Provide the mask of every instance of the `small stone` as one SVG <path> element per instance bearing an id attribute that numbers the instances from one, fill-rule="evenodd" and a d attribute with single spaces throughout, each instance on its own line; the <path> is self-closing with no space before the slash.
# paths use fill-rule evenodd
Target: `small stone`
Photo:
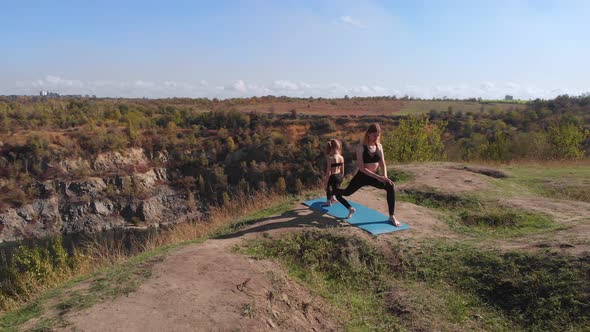
<path id="1" fill-rule="evenodd" d="M 273 319 L 268 318 L 266 321 L 269 326 L 273 328 L 276 328 L 276 326 L 272 320 Z"/>

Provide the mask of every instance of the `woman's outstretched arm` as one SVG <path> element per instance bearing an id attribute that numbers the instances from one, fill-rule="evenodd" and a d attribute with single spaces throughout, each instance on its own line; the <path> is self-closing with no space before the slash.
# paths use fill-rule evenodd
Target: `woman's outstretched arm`
<path id="1" fill-rule="evenodd" d="M 383 176 L 387 178 L 387 171 L 385 159 L 382 145 L 378 143 L 378 147 L 377 147 L 379 151 L 378 152 L 380 155 L 380 168 L 382 169 L 383 175 Z"/>
<path id="2" fill-rule="evenodd" d="M 383 148 L 381 144 L 378 144 L 378 148 L 380 156 L 380 166 L 382 170 L 383 174 L 383 180 L 382 182 L 391 184 L 392 185 L 393 185 L 393 181 L 392 180 L 388 178 L 388 175 L 386 163 L 384 155 Z"/>

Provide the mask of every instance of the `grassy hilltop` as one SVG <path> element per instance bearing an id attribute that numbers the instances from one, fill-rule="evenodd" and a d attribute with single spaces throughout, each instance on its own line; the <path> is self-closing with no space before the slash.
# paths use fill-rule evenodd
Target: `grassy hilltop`
<path id="1" fill-rule="evenodd" d="M 0 98 L 0 207 L 5 214 L 46 197 L 36 189 L 40 182 L 58 180 L 77 181 L 138 173 L 161 166 L 171 171 L 168 185 L 196 200 L 207 219 L 175 226 L 143 240 L 130 240 L 132 248 L 124 248 L 118 240 L 99 240 L 68 254 L 58 238 L 38 247 L 19 247 L 10 263 L 3 257 L 0 326 L 4 331 L 107 328 L 114 325 L 135 329 L 160 326 L 173 316 L 178 327 L 307 330 L 571 330 L 584 331 L 590 320 L 590 233 L 589 97 L 561 97 L 554 100 L 512 104 L 483 101 L 429 101 L 386 98 L 304 99 L 265 97 L 223 101 L 179 99 L 161 100 Z M 407 231 L 373 237 L 338 220 L 308 211 L 300 201 L 323 194 L 317 184 L 322 175 L 324 141 L 335 136 L 343 139 L 349 172 L 354 169 L 352 149 L 370 122 L 382 123 L 390 176 L 397 183 L 397 215 L 413 228 Z M 57 167 L 65 161 L 88 160 L 90 165 L 104 153 L 134 148 L 143 150 L 148 162 L 113 170 Z M 384 213 L 385 205 L 382 192 L 364 189 L 351 198 Z M 111 197 L 134 198 L 134 191 L 104 193 Z"/>
<path id="2" fill-rule="evenodd" d="M 590 181 L 587 162 L 577 163 L 525 163 L 498 167 L 478 164 L 436 163 L 397 165 L 390 171 L 398 184 L 398 216 L 413 227 L 410 231 L 371 237 L 365 233 L 317 213 L 307 214 L 295 213 L 304 197 L 278 197 L 231 203 L 231 212 L 219 210 L 210 223 L 183 226 L 143 247 L 167 245 L 129 259 L 117 257 L 116 248 L 103 245 L 101 265 L 120 262 L 46 293 L 28 305 L 5 315 L 0 321 L 3 327 L 17 326 L 40 329 L 63 326 L 85 326 L 78 313 L 94 317 L 102 312 L 98 303 L 106 302 L 117 308 L 126 294 L 132 294 L 140 287 L 157 288 L 166 277 L 157 266 L 178 260 L 189 252 L 196 255 L 212 245 L 216 248 L 212 257 L 205 256 L 197 260 L 203 264 L 220 259 L 224 252 L 237 257 L 276 261 L 280 265 L 267 272 L 269 292 L 265 296 L 248 277 L 251 273 L 241 269 L 239 282 L 244 281 L 245 302 L 237 301 L 236 316 L 254 322 L 271 320 L 280 327 L 286 328 L 294 323 L 283 317 L 310 314 L 322 303 L 323 319 L 351 330 L 529 330 L 584 330 L 590 317 L 587 308 L 590 291 L 588 276 L 590 205 L 587 186 L 578 186 Z M 315 300 L 285 307 L 285 298 L 294 296 L 295 289 L 288 279 L 303 283 Z M 364 204 L 373 204 L 381 192 L 365 190 L 352 198 Z M 568 181 L 556 187 L 555 176 L 562 176 Z M 210 233 L 207 242 L 188 240 L 201 238 Z M 213 273 L 197 277 L 218 279 Z M 317 193 L 304 193 L 305 197 L 317 196 Z M 576 192 L 575 198 L 567 198 L 571 191 Z M 227 308 L 230 322 L 232 308 Z"/>

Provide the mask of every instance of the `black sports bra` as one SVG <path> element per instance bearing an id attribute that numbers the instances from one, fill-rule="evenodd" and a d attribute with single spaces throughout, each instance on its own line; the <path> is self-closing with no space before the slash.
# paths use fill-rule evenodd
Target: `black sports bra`
<path id="1" fill-rule="evenodd" d="M 337 162 L 339 163 L 333 163 L 332 162 L 331 167 L 335 167 L 342 166 L 343 163 L 341 162 Z"/>
<path id="2" fill-rule="evenodd" d="M 363 162 L 366 163 L 375 163 L 380 162 L 381 158 L 378 150 L 377 148 L 374 154 L 370 154 L 367 146 L 365 145 L 363 145 L 364 150 L 363 151 Z"/>

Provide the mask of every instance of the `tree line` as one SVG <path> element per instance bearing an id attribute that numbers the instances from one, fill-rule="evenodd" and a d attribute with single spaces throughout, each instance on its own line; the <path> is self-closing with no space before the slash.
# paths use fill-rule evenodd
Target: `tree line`
<path id="1" fill-rule="evenodd" d="M 58 178 L 80 178 L 105 175 L 88 169 L 77 170 L 78 174 L 62 173 L 54 165 L 66 159 L 91 159 L 101 153 L 133 147 L 143 148 L 150 161 L 149 167 L 168 167 L 172 175 L 173 184 L 196 194 L 206 201 L 223 204 L 235 194 L 263 190 L 294 193 L 317 184 L 323 173 L 323 147 L 329 138 L 340 138 L 344 143 L 345 157 L 350 166 L 348 170 L 354 169 L 354 146 L 370 122 L 379 122 L 384 130 L 382 140 L 388 157 L 399 162 L 438 160 L 484 160 L 507 161 L 517 159 L 580 159 L 586 157 L 590 149 L 590 96 L 560 96 L 553 100 L 538 100 L 531 102 L 522 110 L 494 110 L 482 112 L 464 112 L 459 109 L 433 110 L 426 114 L 415 116 L 312 116 L 298 113 L 280 114 L 224 110 L 204 111 L 197 107 L 186 107 L 187 102 L 159 100 L 155 101 L 107 99 L 34 99 L 12 100 L 0 97 L 0 201 L 6 206 L 18 205 L 43 194 L 36 185 L 39 181 Z M 213 100 L 194 100 L 196 105 L 220 102 Z M 156 156 L 166 155 L 164 163 Z"/>

